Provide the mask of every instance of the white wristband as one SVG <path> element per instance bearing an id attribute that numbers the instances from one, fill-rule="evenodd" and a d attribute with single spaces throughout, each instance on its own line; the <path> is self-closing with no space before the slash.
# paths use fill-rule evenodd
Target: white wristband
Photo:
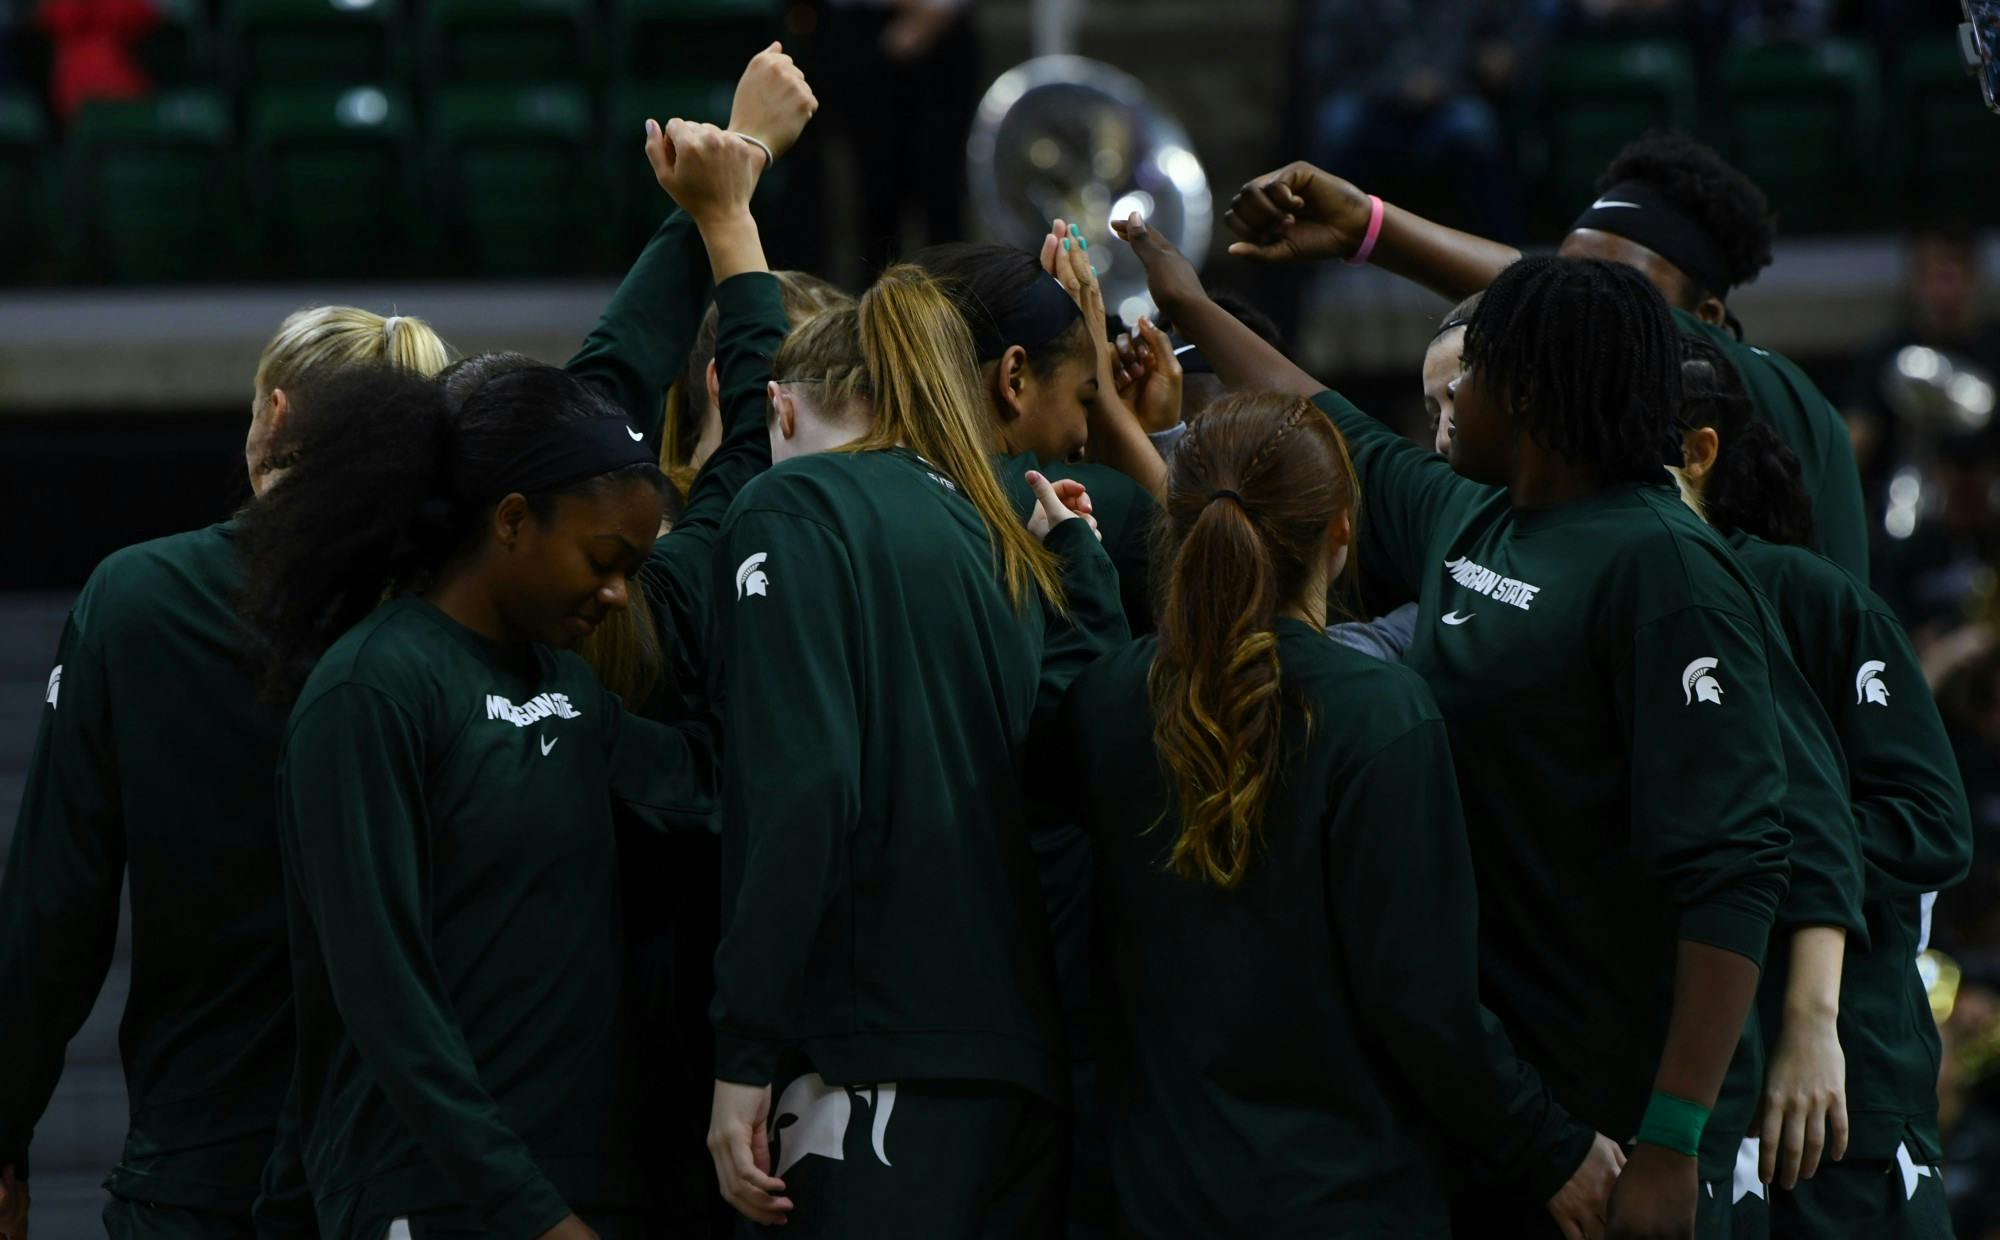
<path id="1" fill-rule="evenodd" d="M 760 149 L 766 155 L 766 171 L 775 161 L 775 155 L 771 147 L 762 140 L 750 134 L 737 131 L 731 131 L 738 137 Z"/>

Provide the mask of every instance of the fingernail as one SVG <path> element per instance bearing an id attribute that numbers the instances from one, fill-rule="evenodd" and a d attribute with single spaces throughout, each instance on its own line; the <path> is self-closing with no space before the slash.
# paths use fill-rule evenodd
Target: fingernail
<path id="1" fill-rule="evenodd" d="M 1066 252 L 1071 250 L 1072 247 L 1070 238 L 1065 237 L 1062 242 L 1062 247 Z"/>
<path id="2" fill-rule="evenodd" d="M 1088 239 L 1081 234 L 1077 234 L 1077 238 L 1080 248 L 1084 250 L 1088 250 Z"/>
<path id="3" fill-rule="evenodd" d="M 658 136 L 660 131 L 656 121 L 650 118 L 645 121 L 645 129 L 649 138 Z"/>

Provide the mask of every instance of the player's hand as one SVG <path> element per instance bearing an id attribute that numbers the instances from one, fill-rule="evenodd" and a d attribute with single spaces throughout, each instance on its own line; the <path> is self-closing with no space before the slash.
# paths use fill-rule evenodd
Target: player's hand
<path id="1" fill-rule="evenodd" d="M 1611 1193 L 1605 1240 L 1692 1240 L 1698 1199 L 1697 1159 L 1643 1142 L 1635 1146 Z"/>
<path id="2" fill-rule="evenodd" d="M 1030 470 L 1024 475 L 1034 493 L 1037 502 L 1026 523 L 1028 529 L 1037 539 L 1045 541 L 1048 535 L 1056 526 L 1073 519 L 1084 519 L 1101 542 L 1102 536 L 1092 510 L 1090 498 L 1083 484 L 1074 480 L 1051 481 L 1038 471 Z"/>
<path id="3" fill-rule="evenodd" d="M 571 1214 L 540 1236 L 537 1240 L 599 1240 L 598 1234 L 581 1220 L 577 1215 Z"/>
<path id="4" fill-rule="evenodd" d="M 1607 1209 L 1611 1192 L 1626 1161 L 1624 1151 L 1616 1142 L 1600 1133 L 1595 1135 L 1591 1149 L 1564 1186 L 1545 1205 L 1567 1240 L 1602 1240 L 1605 1232 Z"/>
<path id="5" fill-rule="evenodd" d="M 1151 229 L 1139 213 L 1134 212 L 1125 220 L 1111 221 L 1111 229 L 1131 247 L 1146 273 L 1149 292 L 1156 303 L 1171 316 L 1177 308 L 1205 299 L 1206 292 L 1192 263 L 1174 247 L 1165 236 Z"/>
<path id="6" fill-rule="evenodd" d="M 754 136 L 770 147 L 774 158 L 783 156 L 794 144 L 817 108 L 817 101 L 802 72 L 778 42 L 774 43 L 751 59 L 736 87 L 728 125 L 729 132 Z"/>
<path id="7" fill-rule="evenodd" d="M 1115 343 L 1117 394 L 1134 412 L 1142 426 L 1149 434 L 1169 430 L 1182 420 L 1183 371 L 1170 340 L 1148 317 L 1141 316 L 1138 325 L 1138 338 L 1123 332 Z"/>
<path id="8" fill-rule="evenodd" d="M 711 124 L 672 119 L 664 128 L 649 118 L 645 150 L 660 185 L 699 226 L 738 214 L 748 214 L 750 200 L 766 161 L 762 151 L 754 145 Z"/>
<path id="9" fill-rule="evenodd" d="M 1225 215 L 1225 222 L 1241 240 L 1228 247 L 1231 256 L 1266 262 L 1288 262 L 1345 259 L 1357 252 L 1365 239 L 1373 207 L 1367 195 L 1350 183 L 1301 161 L 1251 180 L 1238 191 Z"/>
<path id="10" fill-rule="evenodd" d="M 716 1080 L 714 1088 L 711 1121 L 707 1142 L 716 1170 L 722 1196 L 736 1210 L 754 1222 L 766 1225 L 783 1225 L 794 1204 L 784 1195 L 784 1183 L 770 1174 L 769 1115 L 772 1099 L 772 1088 Z"/>
<path id="11" fill-rule="evenodd" d="M 1843 1056 L 1834 1020 L 1786 1019 L 1766 1076 L 1757 1131 L 1760 1143 L 1759 1176 L 1764 1183 L 1776 1182 L 1787 1191 L 1815 1174 L 1823 1153 L 1837 1161 L 1845 1155 L 1849 1134 Z"/>
<path id="12" fill-rule="evenodd" d="M 0 1168 L 0 1240 L 28 1240 L 29 1193 L 26 1182 L 16 1177 L 14 1165 L 9 1164 Z"/>

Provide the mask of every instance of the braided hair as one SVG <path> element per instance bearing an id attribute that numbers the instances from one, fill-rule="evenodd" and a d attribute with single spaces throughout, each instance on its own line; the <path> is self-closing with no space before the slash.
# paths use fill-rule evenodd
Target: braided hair
<path id="1" fill-rule="evenodd" d="M 1464 364 L 1484 390 L 1535 442 L 1593 474 L 1604 486 L 1626 481 L 1664 481 L 1663 462 L 1678 444 L 1677 414 L 1681 399 L 1679 335 L 1661 293 L 1636 269 L 1596 259 L 1541 257 L 1522 259 L 1504 270 L 1484 293 L 1468 324 L 1463 349 Z"/>
<path id="2" fill-rule="evenodd" d="M 1171 466 L 1166 498 L 1154 535 L 1153 563 L 1166 568 L 1157 574 L 1158 651 L 1149 673 L 1155 744 L 1176 792 L 1181 824 L 1167 861 L 1177 876 L 1227 889 L 1239 885 L 1251 861 L 1265 807 L 1278 781 L 1284 709 L 1275 624 L 1278 613 L 1305 593 L 1334 522 L 1354 512 L 1358 488 L 1345 442 L 1327 419 L 1301 396 L 1238 392 L 1221 399 L 1192 424 Z"/>
<path id="3" fill-rule="evenodd" d="M 1811 501 L 1804 487 L 1799 460 L 1772 427 L 1757 419 L 1737 369 L 1723 352 L 1707 340 L 1689 336 L 1683 340 L 1685 397 L 1681 425 L 1689 431 L 1708 426 L 1718 437 L 1718 455 L 1701 488 L 1702 507 L 1711 524 L 1726 533 L 1740 531 L 1776 544 L 1811 546 L 1816 542 Z"/>

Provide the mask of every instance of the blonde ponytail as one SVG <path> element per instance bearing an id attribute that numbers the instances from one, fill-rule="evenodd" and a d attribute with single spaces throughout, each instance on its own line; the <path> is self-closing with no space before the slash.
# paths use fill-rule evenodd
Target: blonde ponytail
<path id="1" fill-rule="evenodd" d="M 1025 606 L 1032 585 L 1059 611 L 1067 611 L 1057 558 L 1029 533 L 997 482 L 989 459 L 991 434 L 986 402 L 975 381 L 978 370 L 970 335 L 962 316 L 939 285 L 919 267 L 901 263 L 888 269 L 861 298 L 858 309 L 858 337 L 869 383 L 873 415 L 870 432 L 840 451 L 881 451 L 901 445 L 915 452 L 962 490 L 983 519 L 1010 597 L 1017 608 Z"/>
<path id="2" fill-rule="evenodd" d="M 407 316 L 383 316 L 351 306 L 329 305 L 306 308 L 289 315 L 261 353 L 254 384 L 261 397 L 276 389 L 297 387 L 307 375 L 321 368 L 361 364 L 389 365 L 430 379 L 451 362 L 449 349 L 423 319 Z"/>

